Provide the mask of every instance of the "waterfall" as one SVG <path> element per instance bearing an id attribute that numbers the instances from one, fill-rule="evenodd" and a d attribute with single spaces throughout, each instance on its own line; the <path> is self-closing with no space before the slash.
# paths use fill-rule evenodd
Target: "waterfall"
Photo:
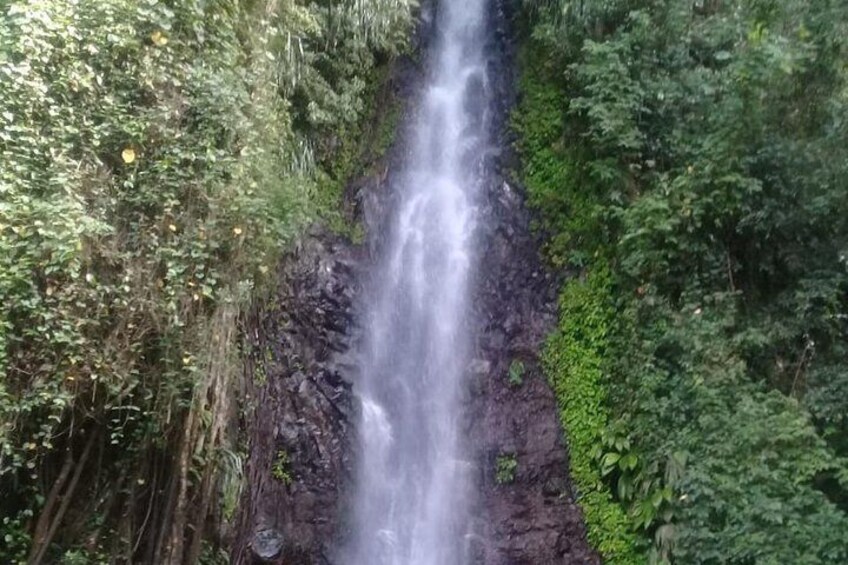
<path id="1" fill-rule="evenodd" d="M 463 383 L 472 337 L 470 297 L 474 281 L 476 204 L 484 176 L 484 154 L 488 141 L 487 109 L 489 105 L 484 50 L 487 0 L 443 0 L 438 7 L 436 27 L 438 34 L 431 56 L 429 76 L 420 98 L 408 157 L 392 188 L 396 197 L 363 310 L 365 337 L 361 353 L 361 371 L 355 386 L 361 403 L 359 470 L 354 494 L 352 538 L 340 562 L 346 565 L 459 565 L 468 562 L 469 516 L 474 474 L 470 449 L 464 444 L 461 427 Z"/>

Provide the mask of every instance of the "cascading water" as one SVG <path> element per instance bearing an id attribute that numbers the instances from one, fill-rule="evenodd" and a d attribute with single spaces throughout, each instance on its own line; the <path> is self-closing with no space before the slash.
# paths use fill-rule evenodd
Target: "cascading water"
<path id="1" fill-rule="evenodd" d="M 346 565 L 460 565 L 467 561 L 472 464 L 460 430 L 462 391 L 472 329 L 469 304 L 475 266 L 475 201 L 484 177 L 483 157 L 487 142 L 487 80 L 484 56 L 486 0 L 444 0 L 439 6 L 431 73 L 414 126 L 411 152 L 395 186 L 398 201 L 392 211 L 391 227 L 381 251 L 365 313 L 365 337 L 357 389 L 362 404 L 360 465 L 356 488 L 353 539 L 340 562 Z"/>

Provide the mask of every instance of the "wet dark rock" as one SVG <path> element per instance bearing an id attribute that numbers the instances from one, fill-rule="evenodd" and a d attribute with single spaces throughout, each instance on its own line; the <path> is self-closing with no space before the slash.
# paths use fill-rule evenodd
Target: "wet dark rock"
<path id="1" fill-rule="evenodd" d="M 282 555 L 284 544 L 284 537 L 280 532 L 274 529 L 264 529 L 255 533 L 251 541 L 251 549 L 255 561 L 259 563 L 270 563 L 277 559 Z"/>
<path id="2" fill-rule="evenodd" d="M 248 345 L 250 406 L 246 406 L 246 429 L 249 440 L 249 457 L 245 469 L 246 487 L 241 504 L 234 553 L 234 563 L 248 563 L 259 558 L 260 563 L 311 565 L 328 563 L 323 556 L 341 529 L 344 495 L 349 490 L 354 436 L 355 406 L 347 368 L 351 362 L 351 340 L 355 338 L 352 310 L 357 286 L 356 247 L 334 234 L 317 229 L 283 261 L 274 295 L 251 318 Z"/>
<path id="3" fill-rule="evenodd" d="M 574 503 L 568 476 L 568 453 L 559 422 L 555 398 L 542 373 L 538 357 L 547 335 L 556 324 L 556 296 L 563 278 L 545 271 L 539 256 L 540 240 L 530 231 L 531 217 L 524 205 L 521 188 L 507 183 L 509 167 L 517 163 L 513 151 L 506 150 L 498 159 L 506 167 L 496 167 L 482 210 L 482 248 L 475 306 L 480 322 L 474 367 L 490 367 L 489 374 L 475 377 L 466 402 L 470 445 L 477 446 L 477 461 L 479 465 L 477 523 L 474 562 L 481 565 L 523 565 L 598 564 L 601 560 L 587 543 L 581 511 Z M 514 101 L 514 78 L 511 62 L 513 47 L 509 42 L 510 2 L 499 2 L 491 27 L 498 30 L 498 50 L 492 54 L 492 63 L 502 70 L 494 87 L 500 91 L 502 121 Z M 506 485 L 496 481 L 496 460 L 503 453 L 513 454 L 518 464 L 514 480 Z M 521 386 L 509 383 L 509 366 L 517 358 L 526 365 Z M 509 139 L 509 130 L 503 122 L 501 139 Z"/>

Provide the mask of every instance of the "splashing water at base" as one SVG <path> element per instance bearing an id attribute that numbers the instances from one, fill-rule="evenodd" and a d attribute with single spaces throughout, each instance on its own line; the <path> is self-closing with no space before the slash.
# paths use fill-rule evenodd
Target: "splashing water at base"
<path id="1" fill-rule="evenodd" d="M 353 521 L 353 539 L 341 561 L 346 565 L 459 565 L 466 563 L 472 469 L 460 430 L 462 381 L 467 362 L 471 330 L 469 300 L 475 265 L 475 202 L 483 173 L 483 154 L 487 139 L 487 79 L 484 58 L 486 0 L 445 0 L 439 5 L 436 42 L 430 80 L 423 95 L 412 142 L 412 152 L 396 187 L 398 199 L 387 240 L 378 263 L 364 321 L 366 331 L 361 377 L 357 385 L 362 404 L 360 460 Z"/>

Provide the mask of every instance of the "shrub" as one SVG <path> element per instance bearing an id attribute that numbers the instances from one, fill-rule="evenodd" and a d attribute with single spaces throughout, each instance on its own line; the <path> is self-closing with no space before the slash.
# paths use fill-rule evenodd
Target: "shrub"
<path id="1" fill-rule="evenodd" d="M 553 264 L 575 267 L 586 281 L 568 283 L 561 299 L 561 328 L 548 344 L 546 368 L 561 400 L 564 424 L 572 445 L 575 482 L 603 492 L 581 498 L 593 542 L 624 527 L 652 560 L 692 563 L 832 563 L 846 560 L 846 474 L 845 409 L 835 408 L 846 395 L 845 356 L 848 277 L 845 268 L 848 223 L 843 208 L 846 172 L 845 67 L 847 7 L 834 2 L 728 0 L 685 3 L 624 0 L 597 3 L 525 1 L 529 28 L 524 49 L 534 64 L 523 68 L 522 97 L 516 122 L 530 202 L 539 210 Z M 592 440 L 598 447 L 594 454 L 585 450 Z"/>
<path id="2" fill-rule="evenodd" d="M 560 418 L 568 441 L 570 458 L 570 473 L 577 494 L 576 499 L 583 511 L 589 540 L 608 563 L 641 563 L 646 560 L 636 551 L 636 539 L 631 530 L 631 524 L 621 506 L 616 502 L 604 481 L 599 458 L 598 447 L 607 434 L 610 420 L 605 380 L 606 358 L 612 316 L 609 273 L 602 270 L 590 272 L 586 281 L 571 281 L 565 287 L 560 298 L 560 326 L 546 344 L 543 356 L 543 366 L 556 396 L 560 412 Z"/>
<path id="3" fill-rule="evenodd" d="M 344 4 L 330 14 L 321 6 L 286 0 L 240 1 L 18 0 L 4 4 L 0 21 L 0 351 L 0 505 L 4 540 L 0 560 L 57 560 L 63 551 L 52 543 L 114 535 L 108 550 L 131 562 L 142 538 L 153 540 L 155 562 L 196 562 L 206 530 L 193 527 L 218 512 L 214 500 L 222 454 L 232 447 L 227 422 L 233 414 L 241 371 L 237 347 L 241 310 L 258 295 L 281 250 L 292 243 L 313 220 L 333 215 L 346 169 L 334 171 L 334 147 L 355 136 L 368 108 L 364 84 L 377 64 L 403 47 L 411 18 L 411 2 L 377 0 Z M 74 522 L 67 535 L 55 535 Z"/>
<path id="4" fill-rule="evenodd" d="M 495 479 L 497 484 L 508 484 L 514 482 L 518 465 L 517 457 L 513 454 L 502 454 L 497 457 L 495 472 Z"/>
<path id="5" fill-rule="evenodd" d="M 508 371 L 508 379 L 511 386 L 516 387 L 523 385 L 523 380 L 526 368 L 524 363 L 519 360 L 513 360 L 510 365 Z"/>

